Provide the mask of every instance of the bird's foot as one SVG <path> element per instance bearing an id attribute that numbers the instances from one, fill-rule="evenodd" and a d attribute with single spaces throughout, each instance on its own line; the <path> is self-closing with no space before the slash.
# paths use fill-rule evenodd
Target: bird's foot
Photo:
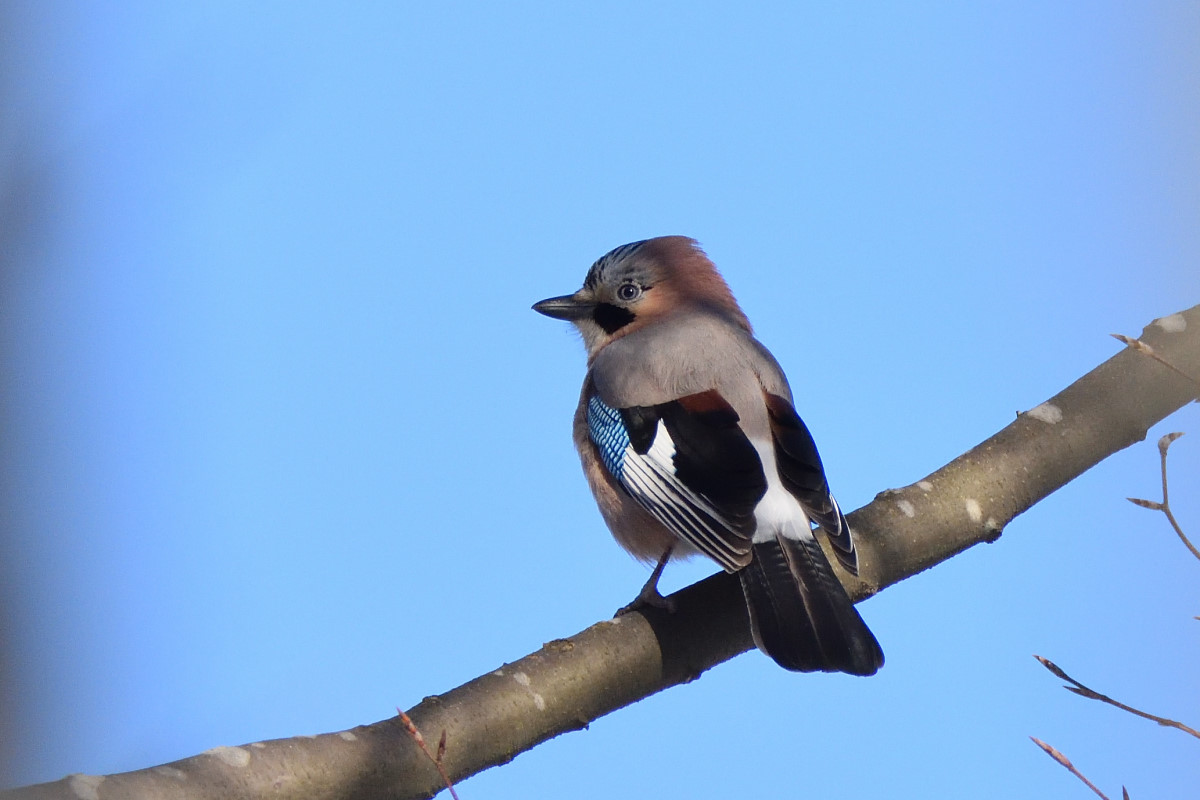
<path id="1" fill-rule="evenodd" d="M 658 561 L 649 578 L 633 601 L 627 605 L 617 610 L 614 616 L 618 617 L 639 610 L 648 606 L 664 610 L 668 613 L 674 613 L 674 602 L 662 596 L 658 590 L 657 585 L 663 571 L 673 551 L 673 545 L 668 547 Z"/>
<path id="2" fill-rule="evenodd" d="M 675 609 L 674 601 L 662 595 L 654 584 L 648 583 L 630 603 L 617 610 L 614 616 L 618 617 L 648 607 L 660 609 L 672 614 Z"/>

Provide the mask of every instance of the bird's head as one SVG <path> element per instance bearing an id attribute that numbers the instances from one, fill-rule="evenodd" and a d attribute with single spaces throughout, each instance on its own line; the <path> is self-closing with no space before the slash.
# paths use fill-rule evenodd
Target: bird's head
<path id="1" fill-rule="evenodd" d="M 611 341 L 670 315 L 690 310 L 705 310 L 726 316 L 749 332 L 751 327 L 723 279 L 695 240 L 682 236 L 666 236 L 625 244 L 604 255 L 591 266 L 581 289 L 573 294 L 549 298 L 534 304 L 533 309 L 548 316 L 572 322 L 581 333 L 590 358 Z"/>

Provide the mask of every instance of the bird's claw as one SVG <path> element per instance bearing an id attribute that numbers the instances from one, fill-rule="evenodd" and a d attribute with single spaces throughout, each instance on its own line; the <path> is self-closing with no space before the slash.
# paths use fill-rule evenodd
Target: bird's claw
<path id="1" fill-rule="evenodd" d="M 675 613 L 675 604 L 673 600 L 660 594 L 655 586 L 647 586 L 635 597 L 633 601 L 617 610 L 614 616 L 618 617 L 649 607 L 660 609 L 668 613 Z"/>

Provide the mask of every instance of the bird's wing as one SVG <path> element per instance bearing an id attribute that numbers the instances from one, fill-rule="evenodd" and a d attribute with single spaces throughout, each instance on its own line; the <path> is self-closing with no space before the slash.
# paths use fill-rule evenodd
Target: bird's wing
<path id="1" fill-rule="evenodd" d="M 755 524 L 754 509 L 768 487 L 758 453 L 738 424 L 738 414 L 714 389 L 656 405 L 614 409 L 595 393 L 587 400 L 588 433 L 606 470 L 641 505 L 672 532 L 732 572 L 748 563 Z"/>
<path id="2" fill-rule="evenodd" d="M 849 526 L 830 490 L 815 443 L 810 433 L 790 402 L 782 396 L 765 392 L 765 396 L 778 468 L 783 484 L 799 502 L 807 515 L 823 529 L 833 547 L 839 561 L 853 574 L 857 574 L 857 557 Z"/>

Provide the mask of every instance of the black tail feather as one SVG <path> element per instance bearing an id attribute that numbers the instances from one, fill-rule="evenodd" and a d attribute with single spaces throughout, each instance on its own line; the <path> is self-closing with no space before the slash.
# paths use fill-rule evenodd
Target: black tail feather
<path id="1" fill-rule="evenodd" d="M 854 607 L 817 542 L 810 536 L 798 540 L 778 535 L 775 540 L 753 544 L 753 562 L 738 572 L 745 593 L 756 644 L 782 667 L 795 671 L 837 671 L 860 675 L 873 675 L 883 664 L 883 653 L 877 641 Z"/>

